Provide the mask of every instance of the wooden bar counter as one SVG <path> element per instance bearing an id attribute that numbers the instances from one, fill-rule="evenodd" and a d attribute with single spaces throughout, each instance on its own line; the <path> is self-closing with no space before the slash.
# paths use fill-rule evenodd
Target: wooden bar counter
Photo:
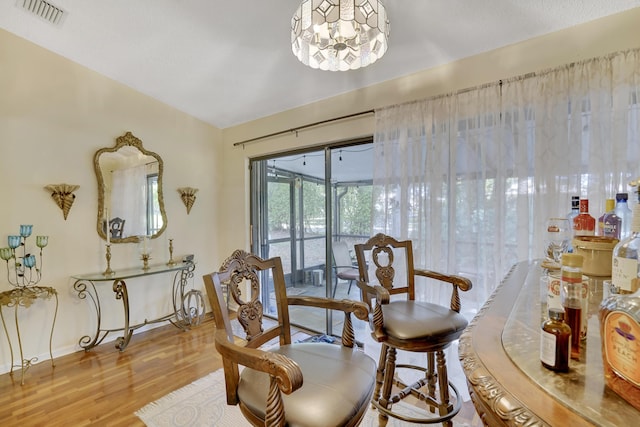
<path id="1" fill-rule="evenodd" d="M 598 315 L 599 305 L 602 299 L 602 278 L 589 278 L 590 289 L 587 338 L 582 347 L 580 360 L 571 360 L 569 373 L 557 373 L 546 369 L 540 364 L 539 353 L 541 325 L 546 308 L 546 290 L 540 287 L 540 276 L 545 273 L 538 262 L 521 262 L 514 266 L 460 338 L 459 353 L 472 401 L 486 426 L 623 426 L 640 425 L 640 412 L 604 385 Z"/>

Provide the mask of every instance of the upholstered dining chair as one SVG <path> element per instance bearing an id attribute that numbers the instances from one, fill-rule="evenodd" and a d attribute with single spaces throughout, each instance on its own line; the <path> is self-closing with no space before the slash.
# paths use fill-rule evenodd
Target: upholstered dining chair
<path id="1" fill-rule="evenodd" d="M 376 366 L 375 360 L 355 348 L 351 314 L 362 320 L 367 320 L 368 312 L 365 302 L 287 295 L 284 275 L 280 258 L 263 259 L 238 249 L 224 262 L 219 271 L 204 276 L 205 287 L 210 300 L 216 325 L 215 344 L 222 358 L 226 385 L 227 405 L 238 405 L 245 418 L 254 426 L 355 426 L 360 423 L 368 407 L 375 386 Z M 289 307 L 294 305 L 311 306 L 343 311 L 345 315 L 342 344 L 293 342 L 290 328 Z M 262 306 L 259 297 L 261 283 L 273 283 L 277 310 L 276 326 L 267 327 L 263 317 Z M 237 305 L 236 315 L 246 334 L 245 339 L 236 338 L 233 333 L 227 303 L 224 299 L 223 286 L 227 286 L 228 297 Z"/>
<path id="2" fill-rule="evenodd" d="M 364 300 L 372 310 L 372 337 L 382 344 L 377 374 L 376 387 L 372 400 L 373 405 L 378 411 L 380 426 L 386 426 L 389 417 L 416 423 L 442 423 L 448 426 L 452 425 L 451 419 L 460 411 L 461 399 L 455 386 L 449 382 L 444 350 L 461 335 L 468 323 L 460 313 L 459 291 L 468 291 L 472 286 L 471 281 L 463 277 L 414 268 L 412 241 L 400 241 L 383 234 L 377 234 L 365 243 L 354 245 L 360 271 L 359 287 Z M 430 286 L 440 281 L 451 285 L 451 301 L 448 307 L 433 303 L 416 300 L 416 277 L 421 277 L 419 285 Z M 417 415 L 396 410 L 393 405 L 409 395 L 427 403 L 429 410 Z M 426 353 L 426 366 L 396 363 L 397 350 Z M 416 381 L 411 384 L 405 384 L 398 374 L 397 368 L 420 371 Z M 456 399 L 451 399 L 450 388 Z M 375 308 L 370 307 L 375 298 Z M 370 280 L 370 268 L 374 277 Z"/>
<path id="3" fill-rule="evenodd" d="M 335 281 L 332 295 L 334 299 L 338 285 L 338 280 L 344 280 L 348 281 L 349 285 L 347 293 L 349 295 L 351 291 L 352 284 L 359 279 L 359 271 L 356 265 L 352 261 L 347 243 L 343 241 L 332 241 L 332 252 L 334 264 L 333 266 Z"/>

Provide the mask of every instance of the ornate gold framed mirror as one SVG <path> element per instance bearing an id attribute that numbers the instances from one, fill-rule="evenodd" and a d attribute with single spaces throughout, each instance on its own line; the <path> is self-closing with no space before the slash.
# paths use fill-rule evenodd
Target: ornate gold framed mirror
<path id="1" fill-rule="evenodd" d="M 167 221 L 163 197 L 163 161 L 159 155 L 143 148 L 142 141 L 128 132 L 116 139 L 116 146 L 109 148 L 102 148 L 94 154 L 94 167 L 98 184 L 98 199 L 97 230 L 100 237 L 112 243 L 139 242 L 139 236 L 159 237 L 166 228 Z"/>

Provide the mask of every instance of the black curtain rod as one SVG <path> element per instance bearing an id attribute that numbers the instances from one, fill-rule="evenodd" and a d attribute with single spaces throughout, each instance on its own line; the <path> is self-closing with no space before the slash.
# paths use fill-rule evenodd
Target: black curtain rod
<path id="1" fill-rule="evenodd" d="M 234 143 L 233 146 L 244 145 L 248 143 L 281 135 L 288 133 L 295 132 L 312 127 L 318 126 L 324 124 L 351 118 L 363 115 L 370 114 L 374 113 L 374 110 L 368 110 L 363 112 L 355 113 L 339 117 L 316 122 L 287 130 L 281 131 L 258 137 L 249 139 L 242 141 Z"/>

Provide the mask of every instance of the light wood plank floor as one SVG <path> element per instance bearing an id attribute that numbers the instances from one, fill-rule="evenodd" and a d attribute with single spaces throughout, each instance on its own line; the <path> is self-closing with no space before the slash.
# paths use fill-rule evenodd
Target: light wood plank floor
<path id="1" fill-rule="evenodd" d="M 20 371 L 0 375 L 0 423 L 3 427 L 14 426 L 84 426 L 88 425 L 109 426 L 144 426 L 133 413 L 141 407 L 222 367 L 221 359 L 215 348 L 213 335 L 214 323 L 211 318 L 189 332 L 182 332 L 169 325 L 134 335 L 125 352 L 119 352 L 112 343 L 103 344 L 88 352 L 78 352 L 56 359 L 53 370 L 49 361 L 44 361 L 30 368 L 26 373 L 24 386 L 20 386 Z M 472 404 L 466 402 L 456 420 L 472 425 L 471 420 L 475 414 Z"/>
<path id="2" fill-rule="evenodd" d="M 222 367 L 221 359 L 215 348 L 213 335 L 214 321 L 210 319 L 188 332 L 181 332 L 170 324 L 135 335 L 124 352 L 119 352 L 112 343 L 103 344 L 87 352 L 81 351 L 56 359 L 53 370 L 49 361 L 42 362 L 30 368 L 26 373 L 24 386 L 20 386 L 20 371 L 0 376 L 0 419 L 3 426 L 13 425 L 30 426 L 78 426 L 89 425 L 112 426 L 140 426 L 144 425 L 133 413 L 141 407 Z"/>

